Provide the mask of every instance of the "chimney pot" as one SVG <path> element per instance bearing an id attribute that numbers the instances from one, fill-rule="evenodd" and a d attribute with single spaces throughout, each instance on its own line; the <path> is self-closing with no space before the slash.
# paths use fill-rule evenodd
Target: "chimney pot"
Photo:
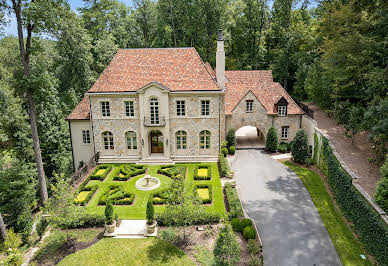
<path id="1" fill-rule="evenodd" d="M 222 29 L 218 29 L 218 41 L 223 41 L 224 39 L 223 38 L 223 34 Z"/>
<path id="2" fill-rule="evenodd" d="M 225 79 L 226 81 L 225 74 L 225 59 L 224 42 L 223 38 L 222 29 L 219 29 L 218 32 L 217 48 L 216 57 L 216 80 L 218 85 L 223 89 L 225 89 Z"/>

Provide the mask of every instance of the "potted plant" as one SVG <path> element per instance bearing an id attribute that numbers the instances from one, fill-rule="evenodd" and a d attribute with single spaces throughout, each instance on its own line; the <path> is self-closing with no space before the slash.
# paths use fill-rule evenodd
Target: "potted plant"
<path id="1" fill-rule="evenodd" d="M 113 234 L 116 228 L 116 220 L 114 219 L 113 208 L 113 204 L 111 200 L 108 200 L 106 204 L 105 211 L 106 222 L 105 225 L 105 230 L 107 234 Z"/>
<path id="2" fill-rule="evenodd" d="M 156 228 L 157 222 L 154 218 L 154 208 L 153 204 L 151 200 L 148 200 L 147 205 L 146 213 L 147 219 L 146 228 L 147 234 L 152 234 L 154 233 Z"/>

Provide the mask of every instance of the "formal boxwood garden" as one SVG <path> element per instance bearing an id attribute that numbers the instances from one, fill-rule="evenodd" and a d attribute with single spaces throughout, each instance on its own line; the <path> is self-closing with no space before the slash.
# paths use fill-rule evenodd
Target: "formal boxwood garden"
<path id="1" fill-rule="evenodd" d="M 112 170 L 112 166 L 103 164 L 98 166 L 97 166 L 89 177 L 90 180 L 98 180 L 103 181 L 111 170 Z"/>
<path id="2" fill-rule="evenodd" d="M 87 187 L 83 186 L 81 190 L 78 190 L 78 194 L 74 201 L 77 205 L 80 205 L 85 206 L 90 200 L 98 189 L 98 186 L 94 185 L 95 186 L 91 186 Z"/>
<path id="3" fill-rule="evenodd" d="M 120 171 L 118 171 L 115 175 L 113 179 L 115 181 L 126 181 L 133 177 L 144 174 L 146 171 L 146 167 L 145 167 L 141 165 L 121 165 L 120 167 Z"/>
<path id="4" fill-rule="evenodd" d="M 194 172 L 194 180 L 210 180 L 211 178 L 211 167 L 208 165 L 203 165 L 201 164 L 196 166 Z"/>
<path id="5" fill-rule="evenodd" d="M 79 192 L 85 188 L 89 188 L 95 186 L 98 188 L 85 205 L 88 214 L 95 215 L 103 215 L 106 200 L 110 197 L 114 198 L 115 211 L 118 215 L 120 219 L 145 219 L 147 202 L 151 197 L 155 210 L 155 215 L 161 214 L 165 210 L 171 184 L 175 180 L 179 180 L 183 185 L 187 193 L 192 193 L 194 185 L 208 184 L 212 189 L 212 204 L 208 204 L 204 205 L 206 212 L 209 216 L 202 219 L 198 219 L 198 224 L 202 221 L 217 220 L 226 212 L 224 204 L 222 189 L 217 164 L 215 163 L 206 163 L 210 170 L 211 176 L 211 180 L 194 180 L 194 173 L 196 167 L 204 164 L 192 163 L 187 164 L 163 165 L 151 165 L 141 166 L 130 164 L 104 164 L 99 170 L 105 169 L 110 169 L 105 178 L 94 180 L 88 177 L 80 187 Z M 161 182 L 160 188 L 150 191 L 141 191 L 135 188 L 136 181 L 143 177 L 146 173 L 158 178 Z M 144 171 L 143 173 L 133 176 L 126 180 L 119 180 L 116 178 L 127 174 L 129 170 L 133 173 L 139 173 L 136 171 Z M 99 171 L 94 170 L 93 175 Z M 74 195 L 75 199 L 79 193 Z"/>
<path id="6" fill-rule="evenodd" d="M 194 186 L 194 191 L 196 191 L 203 204 L 207 204 L 212 202 L 212 186 L 209 184 L 199 184 Z"/>
<path id="7" fill-rule="evenodd" d="M 224 188 L 229 208 L 229 218 L 231 219 L 233 218 L 244 217 L 244 214 L 240 200 L 237 193 L 236 189 L 232 187 L 233 186 L 229 183 L 226 183 Z"/>

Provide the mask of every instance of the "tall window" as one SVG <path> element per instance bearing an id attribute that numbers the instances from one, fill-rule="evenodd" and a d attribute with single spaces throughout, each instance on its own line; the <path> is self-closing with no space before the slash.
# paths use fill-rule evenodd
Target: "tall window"
<path id="1" fill-rule="evenodd" d="M 208 100 L 202 100 L 201 103 L 201 115 L 204 116 L 208 116 L 210 113 L 210 101 Z"/>
<path id="2" fill-rule="evenodd" d="M 205 130 L 203 131 L 201 131 L 199 135 L 200 139 L 200 149 L 209 149 L 210 147 L 210 132 Z"/>
<path id="3" fill-rule="evenodd" d="M 150 119 L 151 124 L 159 124 L 159 111 L 158 100 L 154 98 L 153 97 L 150 101 L 150 109 L 151 121 Z"/>
<path id="4" fill-rule="evenodd" d="M 104 149 L 107 150 L 111 149 L 112 151 L 114 148 L 113 134 L 110 132 L 106 132 L 108 131 L 102 133 L 102 134 Z"/>
<path id="5" fill-rule="evenodd" d="M 287 126 L 283 126 L 281 129 L 281 139 L 288 139 L 288 129 L 289 127 Z"/>
<path id="6" fill-rule="evenodd" d="M 134 115 L 134 102 L 132 101 L 126 101 L 124 102 L 125 108 L 125 115 L 128 117 L 133 117 Z"/>
<path id="7" fill-rule="evenodd" d="M 178 104 L 176 105 L 177 111 L 177 116 L 185 116 L 185 101 L 180 100 L 176 102 Z"/>
<path id="8" fill-rule="evenodd" d="M 90 144 L 91 140 L 90 142 L 90 131 L 88 130 L 82 130 L 82 140 L 84 144 Z"/>
<path id="9" fill-rule="evenodd" d="M 132 131 L 130 131 L 126 133 L 127 147 L 130 150 L 136 150 L 137 148 L 137 142 L 136 133 Z"/>
<path id="10" fill-rule="evenodd" d="M 253 110 L 253 100 L 246 100 L 246 112 L 252 112 Z"/>
<path id="11" fill-rule="evenodd" d="M 279 105 L 278 108 L 278 115 L 281 116 L 286 116 L 287 110 L 287 106 L 283 105 Z"/>
<path id="12" fill-rule="evenodd" d="M 102 102 L 101 103 L 101 112 L 102 116 L 106 117 L 109 116 L 110 116 L 110 103 L 108 101 L 104 101 Z"/>
<path id="13" fill-rule="evenodd" d="M 176 134 L 176 148 L 179 149 L 186 149 L 187 145 L 187 133 L 184 131 L 178 131 Z"/>

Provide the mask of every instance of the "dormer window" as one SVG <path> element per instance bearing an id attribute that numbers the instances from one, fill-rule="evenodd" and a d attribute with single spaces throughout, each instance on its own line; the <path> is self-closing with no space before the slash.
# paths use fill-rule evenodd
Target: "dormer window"
<path id="1" fill-rule="evenodd" d="M 285 106 L 278 106 L 278 115 L 281 116 L 286 116 L 287 112 L 287 106 L 283 105 Z"/>

